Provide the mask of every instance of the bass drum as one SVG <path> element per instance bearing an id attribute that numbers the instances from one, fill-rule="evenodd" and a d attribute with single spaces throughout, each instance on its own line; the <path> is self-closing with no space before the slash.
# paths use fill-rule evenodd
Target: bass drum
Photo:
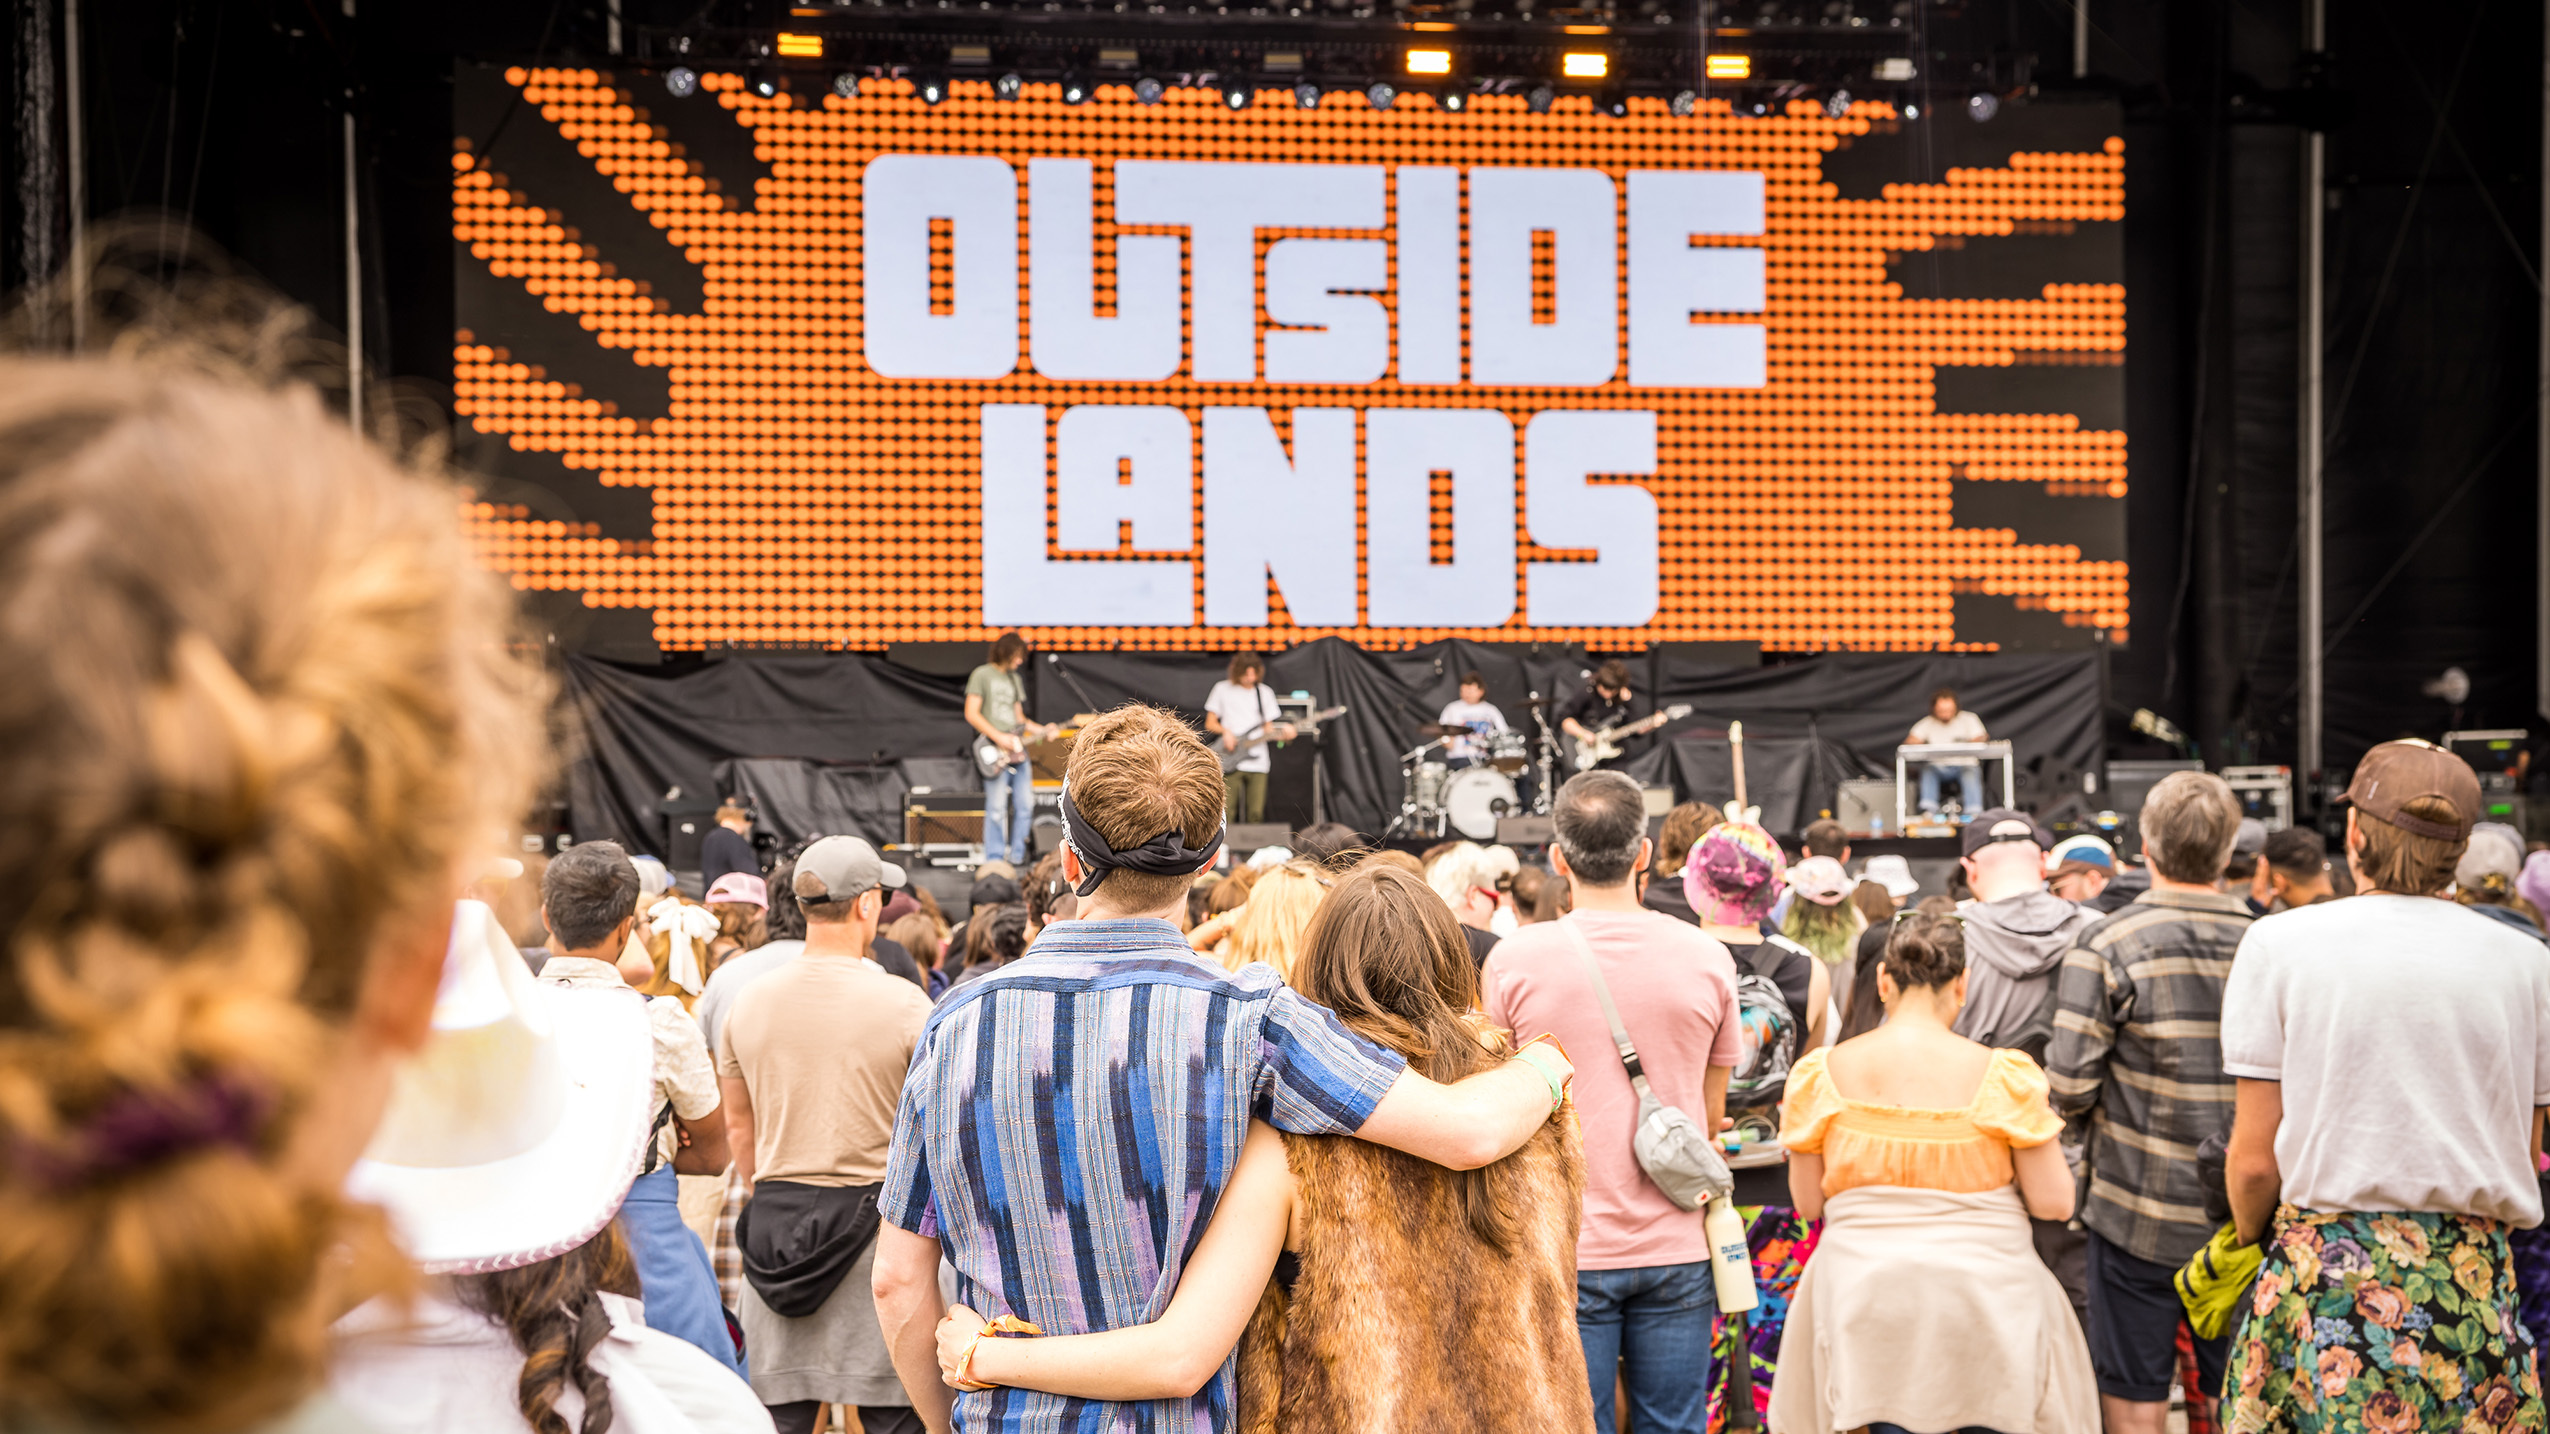
<path id="1" fill-rule="evenodd" d="M 1451 828 L 1473 841 L 1493 842 L 1498 819 L 1519 811 L 1518 792 L 1509 777 L 1491 767 L 1470 767 L 1452 775 L 1444 790 L 1444 810 Z"/>

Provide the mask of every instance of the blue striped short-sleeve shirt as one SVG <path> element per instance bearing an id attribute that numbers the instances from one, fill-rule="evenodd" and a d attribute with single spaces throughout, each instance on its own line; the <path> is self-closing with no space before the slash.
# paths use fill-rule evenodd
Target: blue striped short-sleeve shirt
<path id="1" fill-rule="evenodd" d="M 1363 1124 L 1404 1068 L 1404 1059 L 1350 1034 L 1328 1010 L 1300 998 L 1263 964 L 1232 973 L 1193 952 L 1173 925 L 1157 920 L 1058 923 L 1020 960 L 956 990 L 923 1032 L 903 1091 L 881 1204 L 882 1217 L 904 1230 L 937 1238 L 958 1275 L 960 1300 L 986 1315 L 1017 1314 L 1052 1335 L 1104 1331 L 1159 1319 L 1235 1167 L 1252 1116 L 1294 1133 L 1352 1133 Z M 1116 1405 L 1008 1389 L 958 1394 L 955 1428 L 1009 1434 L 1215 1434 L 1233 1421 L 1233 1365 L 1190 1399 Z"/>

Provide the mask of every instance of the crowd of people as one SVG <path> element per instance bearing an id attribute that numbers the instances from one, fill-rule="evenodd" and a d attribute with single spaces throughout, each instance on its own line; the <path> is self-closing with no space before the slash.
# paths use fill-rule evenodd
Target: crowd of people
<path id="1" fill-rule="evenodd" d="M 2424 742 L 2383 743 L 2355 769 L 2339 842 L 2251 823 L 2219 777 L 2182 771 L 2154 786 L 2123 848 L 2000 808 L 1971 813 L 1945 879 L 1817 821 L 1786 844 L 1745 814 L 1688 801 L 1654 823 L 1629 777 L 1590 770 L 1558 789 L 1546 853 L 1461 842 L 1399 852 L 1326 824 L 1234 861 L 1225 814 L 1256 797 L 1176 715 L 1136 704 L 1093 716 L 1072 743 L 1059 849 L 1030 863 L 1010 822 L 957 919 L 865 838 L 825 833 L 760 861 L 741 802 L 719 811 L 694 900 L 659 860 L 591 840 L 528 869 L 494 852 L 539 779 L 545 679 L 451 516 L 452 490 L 361 443 L 311 398 L 128 359 L 6 364 L 0 379 L 0 627 L 15 673 L 0 695 L 0 847 L 18 880 L 0 992 L 0 1430 L 103 1431 L 1245 1430 L 2032 1431 L 2542 1430 L 2542 1110 L 2550 1104 L 2550 855 L 2486 822 L 2470 767 Z"/>

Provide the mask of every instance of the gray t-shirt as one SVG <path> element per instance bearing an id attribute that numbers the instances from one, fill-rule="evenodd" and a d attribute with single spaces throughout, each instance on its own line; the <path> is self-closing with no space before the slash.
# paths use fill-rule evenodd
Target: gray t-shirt
<path id="1" fill-rule="evenodd" d="M 2221 1003 L 2222 1066 L 2232 1076 L 2281 1082 L 2284 1117 L 2275 1142 L 2284 1202 L 2320 1212 L 2430 1212 L 2471 1214 L 2529 1228 L 2542 1222 L 2539 1183 L 2529 1154 L 2532 1111 L 2550 1102 L 2550 948 L 2445 899 L 2368 894 L 2257 919 L 2239 945 Z"/>
<path id="2" fill-rule="evenodd" d="M 977 667 L 970 674 L 965 691 L 967 696 L 981 698 L 981 715 L 996 731 L 1015 732 L 1020 729 L 1023 686 L 1016 672 L 987 663 Z"/>

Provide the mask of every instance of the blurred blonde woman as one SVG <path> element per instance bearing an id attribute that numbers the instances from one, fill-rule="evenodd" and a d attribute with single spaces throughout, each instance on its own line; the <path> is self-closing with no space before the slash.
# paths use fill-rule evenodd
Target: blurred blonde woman
<path id="1" fill-rule="evenodd" d="M 1226 969 L 1235 971 L 1253 962 L 1266 962 L 1289 981 L 1294 953 L 1326 894 L 1330 879 L 1324 868 L 1297 859 L 1263 871 L 1249 888 L 1247 903 L 1219 957 Z"/>
<path id="2" fill-rule="evenodd" d="M 400 469 L 303 390 L 266 391 L 145 359 L 0 360 L 0 742 L 0 941 L 0 1427 L 247 1434 L 360 1427 L 318 1391 L 332 1318 L 398 1279 L 379 1216 L 340 1194 L 380 1119 L 395 1067 L 426 1040 L 458 897 L 525 802 L 544 750 L 539 679 L 511 641 L 511 595 L 475 564 L 450 484 Z"/>

